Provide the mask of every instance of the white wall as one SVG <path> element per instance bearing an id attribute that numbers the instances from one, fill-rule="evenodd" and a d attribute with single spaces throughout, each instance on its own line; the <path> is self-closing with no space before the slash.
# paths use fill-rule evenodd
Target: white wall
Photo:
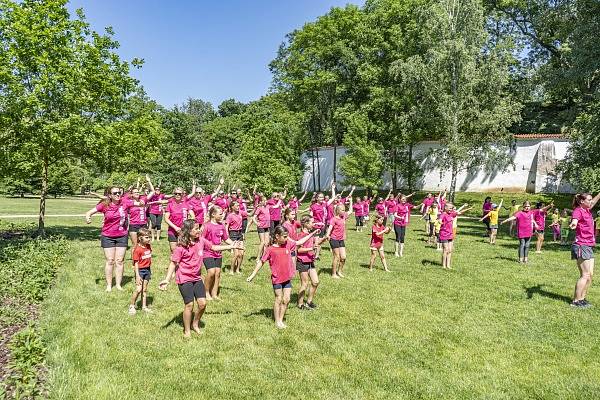
<path id="1" fill-rule="evenodd" d="M 556 163 L 564 158 L 568 149 L 568 141 L 561 139 L 517 139 L 513 155 L 513 165 L 505 172 L 486 173 L 483 169 L 473 173 L 461 172 L 457 178 L 457 191 L 490 192 L 503 190 L 507 192 L 563 192 L 570 193 L 574 192 L 572 186 L 555 174 Z M 433 163 L 427 156 L 430 149 L 439 148 L 440 144 L 436 142 L 421 142 L 414 147 L 415 159 L 419 159 L 423 175 L 417 185 L 420 190 L 439 190 L 450 186 L 450 171 L 433 168 Z M 315 160 L 315 178 L 316 176 L 316 163 L 320 163 L 321 173 L 321 189 L 326 190 L 331 184 L 333 176 L 333 150 L 330 146 L 319 150 L 319 158 Z M 302 189 L 313 190 L 312 167 L 311 151 L 302 155 L 302 161 L 305 166 L 305 172 L 301 184 Z M 337 181 L 343 182 L 343 176 L 339 172 L 339 160 L 346 150 L 342 147 L 337 147 L 338 168 Z M 384 187 L 391 187 L 391 176 L 389 172 L 384 172 Z M 400 181 L 397 187 L 402 187 L 404 182 Z"/>

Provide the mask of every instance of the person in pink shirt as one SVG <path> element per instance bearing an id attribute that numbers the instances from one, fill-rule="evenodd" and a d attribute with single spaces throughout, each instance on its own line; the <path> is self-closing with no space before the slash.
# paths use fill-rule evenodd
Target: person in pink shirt
<path id="1" fill-rule="evenodd" d="M 288 236 L 293 240 L 297 240 L 298 235 L 298 231 L 301 227 L 300 221 L 299 223 L 296 218 L 297 217 L 296 210 L 290 208 L 286 208 L 284 212 L 284 221 L 282 225 L 285 227 L 288 232 Z"/>
<path id="2" fill-rule="evenodd" d="M 538 227 L 536 230 L 537 241 L 536 244 L 536 253 L 539 254 L 541 253 L 544 237 L 546 222 L 547 211 L 554 205 L 552 201 L 549 205 L 544 207 L 542 202 L 536 202 L 536 208 L 532 211 L 534 221 L 535 221 Z"/>
<path id="3" fill-rule="evenodd" d="M 362 210 L 363 218 L 363 222 L 369 220 L 370 209 L 370 205 L 373 197 L 363 196 L 363 202 L 362 200 L 363 208 L 363 212 Z"/>
<path id="4" fill-rule="evenodd" d="M 207 216 L 208 204 L 211 200 L 211 196 L 205 196 L 204 191 L 201 187 L 196 187 L 194 182 L 191 195 L 187 197 L 187 202 L 194 215 L 196 221 L 201 228 L 204 223 Z"/>
<path id="5" fill-rule="evenodd" d="M 520 263 L 528 263 L 528 256 L 531 239 L 534 229 L 538 229 L 537 225 L 533 217 L 533 213 L 529 201 L 524 201 L 522 210 L 516 212 L 513 216 L 508 218 L 501 222 L 501 225 L 514 220 L 517 222 L 517 237 L 519 241 L 519 247 L 518 254 Z"/>
<path id="6" fill-rule="evenodd" d="M 91 223 L 91 216 L 97 213 L 102 213 L 104 216 L 101 234 L 101 246 L 103 249 L 105 257 L 105 268 L 106 290 L 109 293 L 112 289 L 112 282 L 113 268 L 115 273 L 115 285 L 118 290 L 122 290 L 121 284 L 124 270 L 124 259 L 128 243 L 127 217 L 129 209 L 132 205 L 139 206 L 143 204 L 134 200 L 126 201 L 122 201 L 121 197 L 122 193 L 121 187 L 113 186 L 106 189 L 108 197 L 99 202 L 95 207 L 88 211 L 85 215 L 86 223 Z"/>
<path id="7" fill-rule="evenodd" d="M 318 274 L 314 264 L 315 260 L 315 248 L 325 240 L 325 238 L 316 238 L 313 236 L 306 242 L 297 248 L 296 269 L 300 276 L 300 286 L 298 292 L 298 308 L 302 310 L 315 310 L 318 306 L 313 302 L 319 283 Z M 297 237 L 297 241 L 305 237 L 310 235 L 315 230 L 312 217 L 306 215 L 302 217 L 301 224 L 302 228 Z M 305 295 L 308 288 L 308 295 L 305 302 Z"/>
<path id="8" fill-rule="evenodd" d="M 392 193 L 391 194 L 391 190 L 384 203 L 385 204 L 386 216 L 388 219 L 389 224 L 393 224 L 394 218 L 393 214 L 396 208 L 397 203 L 396 199 Z"/>
<path id="9" fill-rule="evenodd" d="M 146 228 L 148 223 L 147 216 L 147 205 L 148 199 L 154 195 L 154 188 L 148 175 L 146 175 L 146 180 L 150 190 L 147 195 L 141 195 L 141 190 L 137 188 L 133 188 L 129 200 L 126 201 L 130 203 L 128 210 L 129 226 L 128 231 L 134 249 L 137 244 L 138 231 L 142 228 Z M 134 203 L 140 204 L 136 206 Z"/>
<path id="10" fill-rule="evenodd" d="M 325 196 L 321 193 L 317 193 L 314 201 L 311 205 L 309 211 L 310 216 L 314 219 L 314 227 L 320 230 L 319 237 L 325 237 L 327 230 L 328 226 L 327 226 L 330 219 L 328 216 L 330 212 L 328 205 L 333 202 L 333 199 L 335 199 L 335 183 L 332 183 L 331 190 L 331 200 L 326 200 Z M 321 247 L 319 244 L 316 249 L 315 259 L 318 260 L 320 255 Z"/>
<path id="11" fill-rule="evenodd" d="M 258 250 L 257 255 L 257 260 L 261 257 L 265 248 L 269 245 L 270 239 L 270 213 L 268 208 L 266 204 L 267 200 L 265 196 L 262 196 L 258 204 L 254 209 L 252 218 L 249 223 L 245 233 L 247 233 L 253 222 L 257 227 L 257 231 L 259 238 Z"/>
<path id="12" fill-rule="evenodd" d="M 243 196 L 242 190 L 238 188 L 236 191 L 236 200 L 239 204 L 240 208 L 240 214 L 242 218 L 242 234 L 245 234 L 248 224 L 248 215 L 249 217 L 248 208 L 248 202 Z"/>
<path id="13" fill-rule="evenodd" d="M 275 227 L 281 224 L 282 212 L 285 205 L 283 201 L 282 202 L 282 197 L 280 193 L 274 192 L 271 198 L 266 203 L 269 210 L 270 224 L 270 234 L 272 235 Z"/>
<path id="14" fill-rule="evenodd" d="M 356 232 L 362 232 L 364 224 L 364 205 L 362 201 L 360 196 L 357 196 L 355 202 L 352 207 L 352 211 L 354 212 L 356 222 L 355 229 L 356 227 Z"/>
<path id="15" fill-rule="evenodd" d="M 242 242 L 244 241 L 243 228 L 243 223 L 242 225 L 243 218 L 241 213 L 240 204 L 238 201 L 232 201 L 230 207 L 230 211 L 227 215 L 225 222 L 228 231 L 229 237 L 232 241 Z M 241 266 L 243 261 L 244 253 L 244 249 L 234 249 L 231 260 L 231 267 L 230 274 L 241 274 Z"/>
<path id="16" fill-rule="evenodd" d="M 600 193 L 593 197 L 588 193 L 574 195 L 572 207 L 573 211 L 570 225 L 570 229 L 575 230 L 575 240 L 572 245 L 571 252 L 571 258 L 575 260 L 580 273 L 580 277 L 577 281 L 571 306 L 579 308 L 587 308 L 591 306 L 586 299 L 587 293 L 592 281 L 594 265 L 594 260 L 593 249 L 595 245 L 594 219 L 593 218 L 592 209 L 600 199 Z"/>
<path id="17" fill-rule="evenodd" d="M 255 268 L 246 281 L 251 282 L 264 264 L 268 260 L 271 270 L 271 276 L 275 299 L 273 307 L 273 313 L 275 322 L 275 326 L 279 329 L 284 329 L 286 326 L 283 321 L 290 299 L 292 287 L 291 280 L 295 274 L 296 270 L 292 258 L 292 252 L 312 238 L 318 231 L 316 230 L 297 241 L 288 238 L 288 231 L 280 225 L 274 228 L 274 234 L 272 244 L 267 248 L 262 256 L 257 259 Z"/>
<path id="18" fill-rule="evenodd" d="M 172 253 L 177 245 L 177 237 L 185 220 L 190 219 L 196 219 L 186 197 L 182 187 L 176 187 L 173 193 L 173 197 L 168 200 L 164 218 L 168 226 L 168 239 L 171 251 Z"/>
<path id="19" fill-rule="evenodd" d="M 469 204 L 464 204 L 457 211 L 452 203 L 446 203 L 444 210 L 439 216 L 441 226 L 439 235 L 443 250 L 442 251 L 442 269 L 452 269 L 451 266 L 453 247 L 454 234 L 453 229 L 455 218 L 471 209 L 469 208 L 465 209 Z"/>
<path id="20" fill-rule="evenodd" d="M 161 192 L 160 186 L 156 186 L 155 190 L 153 195 L 148 197 L 149 213 L 150 226 L 151 230 L 152 242 L 160 240 L 161 232 L 161 228 L 164 208 L 162 202 L 165 198 L 165 194 Z"/>
<path id="21" fill-rule="evenodd" d="M 201 268 L 206 251 L 223 251 L 236 248 L 240 243 L 229 245 L 215 245 L 209 241 L 200 237 L 200 227 L 194 219 L 187 219 L 182 225 L 178 239 L 177 246 L 171 255 L 171 261 L 165 279 L 159 283 L 159 289 L 165 291 L 174 273 L 175 279 L 184 303 L 183 315 L 184 333 L 184 338 L 190 338 L 192 330 L 200 335 L 200 320 L 206 308 L 206 291 L 201 273 Z M 196 303 L 196 309 L 194 312 L 194 303 Z"/>
<path id="22" fill-rule="evenodd" d="M 411 210 L 416 206 L 406 201 L 414 195 L 412 194 L 406 196 L 402 195 L 400 196 L 399 201 L 392 212 L 393 220 L 393 225 L 396 238 L 395 241 L 395 257 L 403 257 L 406 228 L 409 223 Z"/>
<path id="23" fill-rule="evenodd" d="M 429 238 L 431 235 L 430 228 L 431 226 L 430 221 L 430 217 L 428 213 L 429 210 L 433 203 L 437 202 L 436 201 L 432 193 L 428 193 L 422 202 L 420 212 L 421 210 L 422 217 L 425 221 L 426 229 L 426 234 Z"/>
<path id="24" fill-rule="evenodd" d="M 330 223 L 326 236 L 329 240 L 330 246 L 333 254 L 332 263 L 332 278 L 337 279 L 345 277 L 343 274 L 346 260 L 346 250 L 345 246 L 346 232 L 345 225 L 348 215 L 345 211 L 345 205 L 340 203 L 335 207 L 334 212 L 335 214 Z M 350 197 L 350 209 L 352 209 L 352 200 Z"/>
<path id="25" fill-rule="evenodd" d="M 375 218 L 372 228 L 370 247 L 371 254 L 370 258 L 369 267 L 369 271 L 372 272 L 376 256 L 378 253 L 383 265 L 386 272 L 391 272 L 388 268 L 387 263 L 385 258 L 384 245 L 384 235 L 390 232 L 390 228 L 385 226 L 384 223 L 385 217 L 378 215 Z"/>
<path id="26" fill-rule="evenodd" d="M 297 211 L 300 205 L 305 198 L 307 194 L 307 193 L 305 190 L 304 192 L 300 199 L 299 199 L 295 196 L 292 197 L 288 202 L 287 207 Z"/>
<path id="27" fill-rule="evenodd" d="M 386 210 L 385 205 L 384 199 L 380 197 L 377 202 L 376 207 L 375 205 L 376 217 L 380 216 L 384 218 L 383 225 L 386 226 L 387 220 Z"/>
<path id="28" fill-rule="evenodd" d="M 224 215 L 223 211 L 220 206 L 214 205 L 209 211 L 209 221 L 203 226 L 202 237 L 206 239 L 215 245 L 220 245 L 223 241 L 231 246 L 234 242 L 230 239 L 226 228 L 222 223 Z M 221 278 L 222 258 L 221 252 L 209 250 L 205 253 L 204 264 L 207 270 L 206 284 L 207 294 L 207 300 L 221 300 L 218 296 L 219 292 Z M 241 220 L 240 227 L 241 229 Z"/>

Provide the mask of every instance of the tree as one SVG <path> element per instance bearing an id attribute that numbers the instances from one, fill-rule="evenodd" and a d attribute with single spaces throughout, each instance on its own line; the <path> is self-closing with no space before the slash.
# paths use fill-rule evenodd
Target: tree
<path id="1" fill-rule="evenodd" d="M 406 91 L 412 92 L 417 106 L 422 107 L 429 117 L 429 124 L 435 136 L 439 137 L 443 146 L 432 154 L 437 165 L 451 174 L 450 197 L 453 201 L 459 171 L 482 167 L 497 168 L 508 165 L 508 146 L 512 138 L 507 128 L 519 119 L 520 104 L 514 100 L 506 90 L 509 82 L 509 66 L 511 62 L 510 46 L 506 43 L 489 43 L 485 28 L 485 22 L 482 5 L 476 0 L 443 0 L 418 9 L 422 29 L 421 34 L 425 49 L 425 53 L 399 60 L 393 64 L 394 72 Z"/>
<path id="2" fill-rule="evenodd" d="M 347 132 L 344 138 L 344 144 L 347 150 L 346 154 L 340 159 L 340 168 L 345 177 L 344 183 L 348 185 L 353 185 L 362 187 L 368 190 L 380 187 L 382 183 L 381 177 L 383 172 L 384 164 L 381 153 L 381 149 L 379 145 L 373 141 L 367 139 L 370 124 L 366 116 L 354 114 L 348 118 L 347 125 Z"/>
<path id="3" fill-rule="evenodd" d="M 76 19 L 71 19 L 66 7 L 66 0 L 26 0 L 20 1 L 0 0 L 0 145 L 5 156 L 2 161 L 14 165 L 12 160 L 16 158 L 31 165 L 41 182 L 39 222 L 38 227 L 39 234 L 44 234 L 45 201 L 48 193 L 49 171 L 55 163 L 86 154 L 105 133 L 105 124 L 121 116 L 125 100 L 136 87 L 137 82 L 129 76 L 129 67 L 141 65 L 141 61 L 134 59 L 131 63 L 121 61 L 114 51 L 119 45 L 112 38 L 112 29 L 107 27 L 105 36 L 91 30 L 81 10 L 77 11 Z M 10 173 L 15 169 L 1 169 Z"/>
<path id="4" fill-rule="evenodd" d="M 240 114 L 244 112 L 247 106 L 246 104 L 239 102 L 234 99 L 227 99 L 222 102 L 218 107 L 218 114 L 222 117 L 226 117 Z"/>

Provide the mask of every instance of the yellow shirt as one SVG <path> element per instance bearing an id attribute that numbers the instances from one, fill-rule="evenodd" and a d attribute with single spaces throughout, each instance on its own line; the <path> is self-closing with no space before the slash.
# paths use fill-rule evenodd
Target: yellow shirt
<path id="1" fill-rule="evenodd" d="M 520 206 L 518 205 L 514 205 L 509 208 L 509 217 L 511 217 L 518 211 Z"/>
<path id="2" fill-rule="evenodd" d="M 571 222 L 571 218 L 569 217 L 562 217 L 560 218 L 561 224 L 561 229 L 569 229 L 570 224 Z"/>
<path id="3" fill-rule="evenodd" d="M 435 232 L 437 235 L 440 231 L 441 227 L 441 222 L 438 218 L 434 223 L 435 228 Z"/>
<path id="4" fill-rule="evenodd" d="M 552 224 L 555 225 L 559 224 L 560 222 L 560 214 L 554 213 L 552 215 Z"/>
<path id="5" fill-rule="evenodd" d="M 600 216 L 596 218 L 595 221 L 595 229 L 600 229 Z"/>
<path id="6" fill-rule="evenodd" d="M 499 210 L 493 210 L 489 212 L 490 224 L 491 225 L 498 225 L 499 214 Z"/>
<path id="7" fill-rule="evenodd" d="M 431 223 L 435 223 L 436 222 L 438 218 L 439 210 L 436 208 L 430 207 L 427 213 L 429 216 L 429 220 Z"/>

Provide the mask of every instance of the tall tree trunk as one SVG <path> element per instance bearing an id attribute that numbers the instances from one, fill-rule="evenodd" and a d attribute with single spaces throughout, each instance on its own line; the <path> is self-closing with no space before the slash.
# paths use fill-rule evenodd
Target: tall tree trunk
<path id="1" fill-rule="evenodd" d="M 316 186 L 315 167 L 315 149 L 313 148 L 311 149 L 312 167 L 312 176 L 313 188 L 313 192 L 316 192 Z"/>
<path id="2" fill-rule="evenodd" d="M 454 204 L 455 198 L 455 194 L 457 179 L 458 170 L 458 166 L 456 162 L 452 162 L 451 176 L 451 180 L 449 192 L 449 201 Z"/>
<path id="3" fill-rule="evenodd" d="M 394 193 L 397 191 L 397 182 L 398 178 L 397 163 L 397 149 L 395 146 L 392 150 L 392 189 Z"/>
<path id="4" fill-rule="evenodd" d="M 320 148 L 316 147 L 317 166 L 317 172 L 318 192 L 321 192 L 321 175 L 320 164 L 319 149 Z"/>
<path id="5" fill-rule="evenodd" d="M 408 155 L 407 176 L 407 181 L 409 192 L 412 193 L 414 187 L 414 183 L 413 156 L 413 145 L 414 144 L 410 143 L 408 149 Z"/>
<path id="6" fill-rule="evenodd" d="M 48 159 L 46 153 L 43 156 L 43 167 L 41 184 L 40 203 L 39 212 L 38 227 L 37 236 L 45 236 L 45 216 L 46 200 L 48 192 Z"/>
<path id="7" fill-rule="evenodd" d="M 337 160 L 337 145 L 336 136 L 334 132 L 333 137 L 333 182 L 336 182 Z"/>

